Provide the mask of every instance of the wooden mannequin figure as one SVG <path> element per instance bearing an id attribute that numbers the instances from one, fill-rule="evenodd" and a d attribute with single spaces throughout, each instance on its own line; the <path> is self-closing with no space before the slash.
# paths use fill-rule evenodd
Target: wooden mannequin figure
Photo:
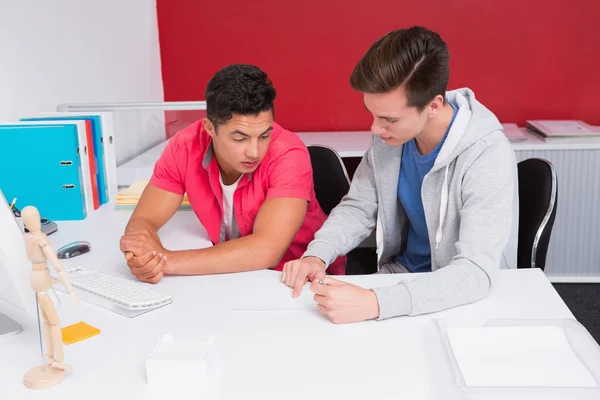
<path id="1" fill-rule="evenodd" d="M 66 370 L 70 370 L 69 366 L 63 364 L 64 358 L 62 333 L 57 312 L 47 291 L 58 281 L 52 278 L 47 264 L 48 260 L 56 271 L 64 287 L 70 295 L 71 304 L 78 304 L 78 298 L 59 263 L 57 256 L 51 247 L 48 237 L 41 230 L 40 216 L 36 207 L 28 206 L 22 209 L 21 214 L 22 220 L 30 232 L 24 234 L 27 256 L 32 264 L 32 270 L 30 278 L 31 287 L 36 292 L 42 318 L 44 323 L 43 336 L 46 347 L 44 355 L 44 364 L 31 369 L 24 375 L 24 385 L 32 389 L 40 389 L 55 386 L 64 380 Z"/>

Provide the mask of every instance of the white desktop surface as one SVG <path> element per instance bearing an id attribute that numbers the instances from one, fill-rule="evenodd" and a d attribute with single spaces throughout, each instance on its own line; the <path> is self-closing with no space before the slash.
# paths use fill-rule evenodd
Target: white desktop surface
<path id="1" fill-rule="evenodd" d="M 484 324 L 489 318 L 574 318 L 541 270 L 503 270 L 489 297 L 476 303 L 434 314 L 336 326 L 317 311 L 231 312 L 232 305 L 242 296 L 253 290 L 274 293 L 273 303 L 283 293 L 278 272 L 265 271 L 207 276 L 167 276 L 157 285 L 158 289 L 172 293 L 175 299 L 172 304 L 132 319 L 120 316 L 83 302 L 77 307 L 70 306 L 65 295 L 59 292 L 61 326 L 83 321 L 101 329 L 101 335 L 65 347 L 65 362 L 74 369 L 59 386 L 39 391 L 26 389 L 22 382 L 24 372 L 40 363 L 37 329 L 30 329 L 16 336 L 0 340 L 0 399 L 161 399 L 169 398 L 260 399 L 441 399 L 445 397 L 439 375 L 441 355 L 437 354 L 431 318 L 444 318 L 447 324 Z M 146 385 L 144 361 L 163 334 L 172 334 L 176 339 L 205 338 L 214 333 L 221 340 L 223 365 L 218 396 L 201 396 L 153 390 Z M 54 248 L 74 240 L 90 240 L 93 251 L 62 265 L 82 264 L 132 278 L 117 244 L 131 212 L 114 211 L 109 203 L 81 222 L 59 222 L 59 232 L 50 236 Z M 166 247 L 180 248 L 201 247 L 211 245 L 192 211 L 179 212 L 160 232 Z M 392 275 L 350 276 L 347 280 L 365 285 L 388 285 L 413 276 L 407 274 Z"/>

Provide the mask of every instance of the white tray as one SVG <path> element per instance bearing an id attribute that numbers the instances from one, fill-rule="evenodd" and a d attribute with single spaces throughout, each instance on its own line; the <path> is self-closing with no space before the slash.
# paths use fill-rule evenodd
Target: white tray
<path id="1" fill-rule="evenodd" d="M 444 320 L 434 319 L 435 330 L 443 350 L 444 369 L 448 374 L 446 382 L 450 384 L 452 393 L 452 399 L 470 400 L 523 399 L 531 400 L 535 399 L 554 400 L 600 400 L 600 347 L 585 328 L 578 322 L 572 319 L 534 320 L 523 319 L 519 320 L 491 320 L 483 326 L 488 327 L 512 327 L 535 326 L 556 326 L 562 329 L 572 350 L 596 382 L 597 387 L 534 387 L 528 386 L 516 387 L 468 386 L 465 382 L 450 342 L 447 329 L 450 328 Z"/>

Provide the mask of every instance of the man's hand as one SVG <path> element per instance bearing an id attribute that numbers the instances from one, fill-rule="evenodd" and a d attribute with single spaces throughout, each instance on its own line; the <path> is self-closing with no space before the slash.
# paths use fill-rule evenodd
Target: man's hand
<path id="1" fill-rule="evenodd" d="M 127 252 L 133 253 L 133 256 L 140 256 L 148 253 L 154 251 L 158 253 L 167 253 L 166 249 L 163 247 L 157 234 L 146 229 L 128 229 L 120 241 L 120 250 L 127 255 L 126 258 L 132 258 L 126 254 Z"/>
<path id="2" fill-rule="evenodd" d="M 164 275 L 164 270 L 167 260 L 167 256 L 153 251 L 138 257 L 134 257 L 127 262 L 132 275 L 136 276 L 137 279 L 144 282 L 153 283 L 158 283 Z"/>
<path id="3" fill-rule="evenodd" d="M 327 277 L 320 283 L 313 281 L 311 287 L 311 291 L 315 294 L 314 299 L 318 304 L 318 309 L 322 312 L 334 323 L 339 324 L 357 322 L 377 318 L 379 315 L 379 306 L 377 298 L 373 291 L 354 285 Z"/>
<path id="4" fill-rule="evenodd" d="M 137 277 L 140 281 L 152 283 L 157 283 L 162 279 L 167 258 L 168 251 L 163 247 L 157 234 L 145 229 L 128 229 L 125 235 L 121 238 L 120 245 L 121 251 L 123 251 L 129 267 L 132 274 Z"/>
<path id="5" fill-rule="evenodd" d="M 306 257 L 306 258 L 290 261 L 285 264 L 282 270 L 281 280 L 285 285 L 294 289 L 292 295 L 294 298 L 298 297 L 304 285 L 307 281 L 314 281 L 316 278 L 321 280 L 325 278 L 325 265 L 323 261 L 316 257 Z"/>

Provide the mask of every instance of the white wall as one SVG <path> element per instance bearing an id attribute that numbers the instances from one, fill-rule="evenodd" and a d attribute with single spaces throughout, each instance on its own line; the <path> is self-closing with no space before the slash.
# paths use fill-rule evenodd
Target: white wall
<path id="1" fill-rule="evenodd" d="M 156 9 L 156 0 L 0 0 L 0 119 L 12 120 L 46 111 L 56 111 L 57 104 L 68 103 L 123 102 L 164 101 L 161 72 Z M 165 138 L 162 112 L 154 115 L 116 116 L 115 121 L 127 121 L 116 127 L 116 150 L 118 164 Z M 147 128 L 138 129 L 138 124 Z"/>

